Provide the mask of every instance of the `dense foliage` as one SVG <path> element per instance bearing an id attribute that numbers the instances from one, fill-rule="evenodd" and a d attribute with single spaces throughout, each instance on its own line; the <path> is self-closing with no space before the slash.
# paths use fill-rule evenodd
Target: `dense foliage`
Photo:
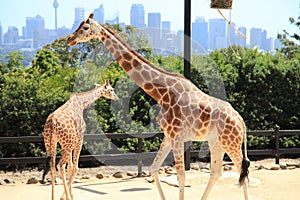
<path id="1" fill-rule="evenodd" d="M 95 83 L 108 79 L 115 88 L 120 100 L 115 102 L 102 98 L 84 112 L 84 116 L 87 126 L 86 134 L 133 132 L 140 130 L 144 132 L 150 132 L 161 131 L 155 119 L 159 108 L 155 101 L 148 96 L 126 75 L 124 71 L 100 42 L 96 40 L 79 44 L 74 48 L 66 47 L 66 38 L 60 38 L 37 52 L 29 68 L 22 65 L 23 56 L 19 51 L 12 52 L 6 57 L 6 61 L 0 63 L 0 96 L 1 100 L 0 109 L 0 133 L 1 137 L 27 136 L 42 135 L 44 123 L 48 115 L 65 102 L 72 93 L 85 91 L 91 89 Z M 191 81 L 205 92 L 213 96 L 229 101 L 245 119 L 248 130 L 260 130 L 273 129 L 276 125 L 283 129 L 299 129 L 300 109 L 300 47 L 295 43 L 289 42 L 288 34 L 285 32 L 278 36 L 282 41 L 285 47 L 274 54 L 260 52 L 256 49 L 249 49 L 234 46 L 226 49 L 217 50 L 207 55 L 193 55 L 191 63 Z M 141 54 L 161 68 L 183 74 L 183 58 L 179 56 L 162 56 L 153 54 L 143 34 L 133 27 L 129 26 L 124 30 L 118 25 L 112 26 L 125 41 Z M 44 156 L 44 146 L 32 144 L 0 144 L 0 157 L 21 156 Z M 125 150 L 136 151 L 137 139 L 129 139 L 125 140 L 113 140 L 114 146 L 108 141 L 101 143 L 92 143 L 94 152 L 111 150 L 115 147 Z M 273 143 L 269 139 L 265 138 L 249 137 L 249 147 L 266 148 Z M 144 151 L 150 151 L 157 150 L 161 139 L 149 138 L 144 140 Z M 282 147 L 300 146 L 299 137 L 282 138 Z M 292 35 L 293 39 L 299 40 L 298 36 Z"/>

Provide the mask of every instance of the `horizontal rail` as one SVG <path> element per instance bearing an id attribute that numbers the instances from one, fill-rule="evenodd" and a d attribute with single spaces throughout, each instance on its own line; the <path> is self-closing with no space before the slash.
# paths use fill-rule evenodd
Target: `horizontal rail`
<path id="1" fill-rule="evenodd" d="M 86 141 L 101 141 L 105 139 L 117 139 L 136 138 L 140 138 L 144 139 L 146 138 L 163 137 L 163 133 L 161 132 L 157 133 L 121 133 L 115 134 L 111 133 L 103 134 L 85 134 L 84 139 Z M 0 143 L 19 143 L 17 142 L 26 143 L 44 143 L 43 136 L 19 136 L 17 137 L 0 137 Z"/>
<path id="2" fill-rule="evenodd" d="M 161 132 L 155 132 L 149 133 L 137 132 L 132 133 L 121 133 L 115 134 L 111 133 L 101 134 L 87 134 L 83 137 L 85 141 L 101 141 L 105 139 L 115 139 L 138 138 L 140 141 L 138 147 L 138 153 L 129 153 L 113 154 L 91 155 L 80 155 L 80 161 L 89 161 L 97 159 L 102 161 L 109 160 L 114 160 L 133 159 L 137 160 L 142 159 L 147 159 L 154 158 L 157 152 L 142 152 L 142 144 L 141 139 L 151 138 L 158 137 L 162 138 L 165 135 Z M 275 162 L 279 164 L 279 159 L 280 155 L 291 154 L 296 154 L 300 155 L 300 148 L 279 148 L 279 136 L 287 136 L 300 135 L 300 130 L 261 130 L 259 131 L 247 131 L 247 135 L 260 136 L 264 136 L 271 137 L 275 136 L 275 149 L 253 150 L 247 150 L 247 154 L 255 156 L 262 155 L 267 156 L 275 156 L 276 160 Z M 0 165 L 5 164 L 38 164 L 47 162 L 45 157 L 12 157 L 10 158 L 0 158 Z M 0 143 L 43 143 L 43 136 L 22 136 L 20 137 L 0 137 Z M 209 150 L 192 151 L 190 154 L 192 158 L 200 158 L 209 155 Z"/>

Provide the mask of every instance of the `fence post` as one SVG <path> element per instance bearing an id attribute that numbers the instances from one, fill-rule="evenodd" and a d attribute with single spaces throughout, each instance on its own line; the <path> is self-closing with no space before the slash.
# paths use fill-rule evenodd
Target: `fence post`
<path id="1" fill-rule="evenodd" d="M 277 124 L 275 127 L 274 135 L 275 133 L 275 164 L 279 164 L 280 153 L 279 146 L 279 132 L 280 128 Z"/>
<path id="2" fill-rule="evenodd" d="M 184 146 L 185 151 L 184 156 L 185 166 L 185 170 L 190 170 L 191 156 L 191 146 L 192 142 L 190 141 L 186 142 L 184 144 L 185 148 Z"/>
<path id="3" fill-rule="evenodd" d="M 141 160 L 142 146 L 143 146 L 142 143 L 142 130 L 140 127 L 138 130 L 138 147 L 137 151 L 138 155 L 138 177 L 141 177 L 142 175 L 142 158 Z"/>

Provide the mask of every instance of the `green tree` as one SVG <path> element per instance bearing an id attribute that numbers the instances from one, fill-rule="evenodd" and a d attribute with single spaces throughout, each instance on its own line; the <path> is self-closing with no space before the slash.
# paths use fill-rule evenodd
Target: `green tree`
<path id="1" fill-rule="evenodd" d="M 286 31 L 288 30 L 283 30 L 283 33 L 278 34 L 277 37 L 279 39 L 283 46 L 279 51 L 286 55 L 290 58 L 296 56 L 294 55 L 299 55 L 300 49 L 299 43 L 300 41 L 300 37 L 299 33 L 290 33 Z M 296 21 L 293 17 L 288 18 L 291 24 L 296 26 L 299 30 L 300 28 L 300 16 L 299 16 Z"/>

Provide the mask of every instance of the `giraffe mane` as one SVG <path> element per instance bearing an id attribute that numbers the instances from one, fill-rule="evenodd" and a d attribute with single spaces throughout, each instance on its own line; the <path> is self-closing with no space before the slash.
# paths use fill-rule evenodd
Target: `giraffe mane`
<path id="1" fill-rule="evenodd" d="M 112 30 L 106 26 L 98 22 L 101 27 L 103 28 L 115 37 L 118 41 L 122 43 L 122 45 L 126 47 L 129 51 L 141 60 L 155 69 L 162 73 L 164 73 L 168 75 L 174 76 L 186 79 L 183 75 L 174 72 L 170 72 L 162 69 L 158 67 L 154 64 L 149 61 L 142 56 L 126 43 Z"/>
<path id="2" fill-rule="evenodd" d="M 73 34 L 77 32 L 79 30 L 80 30 L 83 25 L 84 25 L 85 21 L 82 21 L 78 28 L 75 30 Z"/>

